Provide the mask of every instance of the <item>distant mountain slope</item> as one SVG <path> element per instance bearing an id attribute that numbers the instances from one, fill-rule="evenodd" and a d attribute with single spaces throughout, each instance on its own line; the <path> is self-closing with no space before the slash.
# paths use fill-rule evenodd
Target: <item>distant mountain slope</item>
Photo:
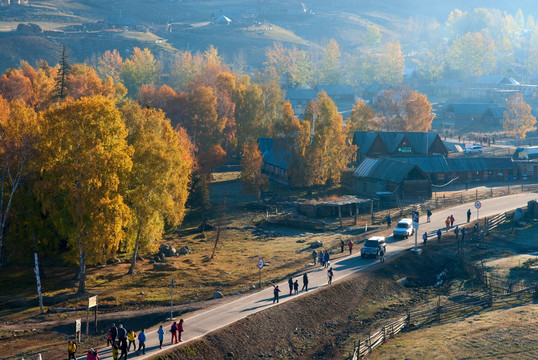
<path id="1" fill-rule="evenodd" d="M 410 17 L 436 18 L 442 25 L 453 8 L 468 10 L 485 4 L 467 1 L 387 0 L 382 2 L 375 0 L 314 0 L 310 1 L 268 0 L 181 1 L 177 0 L 122 0 L 108 1 L 86 0 L 73 1 L 53 0 L 30 0 L 28 6 L 0 6 L 0 35 L 9 42 L 0 44 L 0 72 L 11 66 L 17 66 L 21 58 L 31 62 L 42 58 L 54 64 L 59 57 L 59 48 L 64 44 L 68 45 L 71 61 L 83 61 L 108 49 L 117 48 L 124 57 L 133 46 L 149 47 L 157 54 L 187 49 L 194 51 L 206 49 L 211 43 L 216 46 L 227 63 L 239 58 L 252 66 L 260 67 L 264 60 L 265 49 L 275 41 L 316 50 L 332 38 L 337 40 L 343 52 L 352 53 L 365 44 L 365 31 L 369 25 L 379 26 L 385 40 L 398 40 L 407 30 L 406 26 Z M 513 1 L 509 3 L 499 0 L 490 0 L 487 6 L 515 12 L 520 6 L 527 14 L 537 10 L 537 5 L 530 0 Z M 13 31 L 19 23 L 35 23 L 51 33 L 28 35 Z M 119 24 L 107 24 L 107 19 L 113 22 L 119 19 L 136 24 L 132 29 Z M 222 14 L 232 20 L 229 25 L 211 23 Z M 401 44 L 409 47 L 414 44 Z"/>

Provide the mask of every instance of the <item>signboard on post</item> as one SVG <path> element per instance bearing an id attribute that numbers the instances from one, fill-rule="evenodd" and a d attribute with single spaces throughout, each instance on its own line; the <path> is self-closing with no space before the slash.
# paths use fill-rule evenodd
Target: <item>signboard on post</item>
<path id="1" fill-rule="evenodd" d="M 98 308 L 97 301 L 97 295 L 89 298 L 88 299 L 87 318 L 86 334 L 88 337 L 89 333 L 89 313 L 91 308 L 95 308 L 95 330 L 97 334 L 97 312 Z"/>
<path id="2" fill-rule="evenodd" d="M 412 224 L 414 229 L 418 230 L 419 228 L 419 212 L 417 211 L 413 211 L 412 214 Z"/>
<path id="3" fill-rule="evenodd" d="M 259 288 L 261 288 L 261 271 L 263 267 L 265 264 L 263 258 L 260 258 L 257 265 L 259 269 Z"/>
<path id="4" fill-rule="evenodd" d="M 174 279 L 171 280 L 171 286 L 170 284 L 171 290 L 171 300 L 170 311 L 171 315 L 170 316 L 170 320 L 173 320 L 173 293 L 174 283 Z"/>
<path id="5" fill-rule="evenodd" d="M 78 336 L 78 341 L 80 344 L 81 338 L 81 319 L 77 319 L 75 323 L 75 339 L 77 339 L 77 334 Z"/>
<path id="6" fill-rule="evenodd" d="M 481 202 L 477 200 L 474 205 L 477 210 L 477 220 L 479 220 L 479 210 L 481 207 Z"/>

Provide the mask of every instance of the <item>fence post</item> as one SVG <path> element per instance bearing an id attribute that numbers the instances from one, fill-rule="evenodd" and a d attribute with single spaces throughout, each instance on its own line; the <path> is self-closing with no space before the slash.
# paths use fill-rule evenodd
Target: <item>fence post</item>
<path id="1" fill-rule="evenodd" d="M 386 332 L 386 328 L 387 327 L 383 326 L 383 343 L 387 342 L 386 341 L 386 336 L 387 336 Z"/>
<path id="2" fill-rule="evenodd" d="M 372 349 L 371 351 L 371 335 L 369 331 L 368 342 L 369 353 L 371 353 Z"/>
<path id="3" fill-rule="evenodd" d="M 476 189 L 475 192 L 475 200 L 479 199 L 478 198 L 478 189 Z"/>
<path id="4" fill-rule="evenodd" d="M 489 307 L 492 307 L 493 303 L 493 299 L 491 287 L 489 291 L 489 296 L 488 303 Z"/>
<path id="5" fill-rule="evenodd" d="M 490 197 L 493 197 L 493 188 L 490 188 Z"/>
<path id="6" fill-rule="evenodd" d="M 460 194 L 460 203 L 463 203 L 463 196 L 464 195 Z"/>
<path id="7" fill-rule="evenodd" d="M 361 356 L 360 351 L 361 342 L 359 339 L 357 347 L 357 359 L 360 360 Z"/>
<path id="8" fill-rule="evenodd" d="M 375 200 L 371 199 L 370 207 L 371 221 L 372 225 L 374 222 L 374 201 Z"/>
<path id="9" fill-rule="evenodd" d="M 508 195 L 510 195 L 510 185 L 508 185 L 507 192 Z"/>
<path id="10" fill-rule="evenodd" d="M 443 205 L 446 205 L 446 197 L 444 193 L 443 196 Z"/>
<path id="11" fill-rule="evenodd" d="M 391 336 L 389 337 L 394 338 L 395 336 L 394 329 L 394 325 L 391 325 Z"/>

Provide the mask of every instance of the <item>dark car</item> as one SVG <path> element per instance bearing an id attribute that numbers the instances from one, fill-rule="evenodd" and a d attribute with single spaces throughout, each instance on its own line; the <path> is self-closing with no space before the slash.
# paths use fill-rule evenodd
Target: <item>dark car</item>
<path id="1" fill-rule="evenodd" d="M 386 253 L 386 246 L 385 237 L 379 236 L 374 236 L 364 241 L 365 242 L 361 250 L 361 258 L 370 257 L 375 257 L 375 258 L 379 257 L 381 249 L 383 249 L 383 252 Z"/>

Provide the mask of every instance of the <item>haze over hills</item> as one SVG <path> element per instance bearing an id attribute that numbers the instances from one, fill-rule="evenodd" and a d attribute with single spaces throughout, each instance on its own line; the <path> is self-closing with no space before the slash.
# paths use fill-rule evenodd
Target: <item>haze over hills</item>
<path id="1" fill-rule="evenodd" d="M 379 27 L 384 40 L 399 40 L 405 53 L 414 51 L 418 40 L 408 36 L 411 22 L 436 21 L 440 24 L 444 24 L 450 12 L 456 8 L 469 11 L 477 7 L 498 8 L 503 11 L 514 13 L 521 8 L 525 15 L 538 15 L 538 5 L 532 1 L 454 1 L 450 2 L 418 0 L 400 1 L 359 1 L 345 0 L 319 1 L 239 1 L 235 0 L 215 1 L 140 0 L 94 1 L 29 0 L 27 5 L 10 5 L 4 0 L 0 9 L 0 71 L 18 65 L 21 59 L 32 63 L 42 58 L 53 64 L 58 62 L 62 45 L 67 46 L 71 61 L 80 62 L 99 56 L 107 50 L 117 49 L 126 57 L 134 46 L 148 48 L 164 61 L 177 50 L 203 51 L 211 44 L 217 47 L 225 62 L 260 68 L 265 60 L 265 49 L 277 41 L 286 45 L 318 51 L 332 38 L 339 42 L 342 53 L 353 54 L 365 45 L 365 36 L 368 26 L 375 25 Z M 18 24 L 33 23 L 39 25 L 44 33 L 27 29 L 16 31 Z M 232 21 L 228 24 L 224 23 L 226 18 Z M 226 17 L 217 21 L 222 16 Z"/>

